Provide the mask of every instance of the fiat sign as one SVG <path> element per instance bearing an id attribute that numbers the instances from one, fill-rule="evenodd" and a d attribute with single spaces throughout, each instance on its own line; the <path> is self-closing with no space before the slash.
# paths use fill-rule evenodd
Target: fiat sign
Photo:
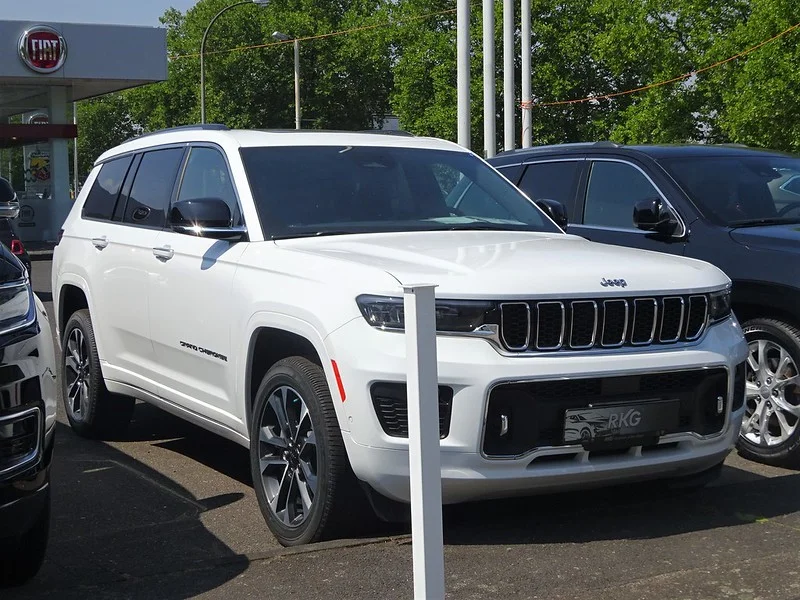
<path id="1" fill-rule="evenodd" d="M 36 26 L 25 31 L 19 39 L 19 51 L 22 61 L 31 69 L 39 73 L 53 73 L 62 67 L 66 59 L 67 49 L 64 39 L 59 32 L 50 27 L 44 26 Z"/>

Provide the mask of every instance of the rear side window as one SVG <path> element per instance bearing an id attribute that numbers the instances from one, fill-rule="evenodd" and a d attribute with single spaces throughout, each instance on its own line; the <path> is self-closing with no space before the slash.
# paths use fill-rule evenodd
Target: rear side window
<path id="1" fill-rule="evenodd" d="M 177 173 L 183 157 L 184 148 L 173 148 L 147 152 L 143 156 L 136 174 L 126 206 L 123 222 L 141 226 L 161 228 L 165 226 L 167 213 L 175 183 Z"/>
<path id="2" fill-rule="evenodd" d="M 557 162 L 545 162 L 528 165 L 519 184 L 520 188 L 533 200 L 550 199 L 561 202 L 568 210 L 571 215 L 574 206 L 581 161 L 559 161 Z"/>
<path id="3" fill-rule="evenodd" d="M 88 195 L 83 208 L 83 217 L 92 219 L 111 220 L 120 190 L 133 157 L 130 156 L 110 161 L 103 164 L 97 177 Z"/>

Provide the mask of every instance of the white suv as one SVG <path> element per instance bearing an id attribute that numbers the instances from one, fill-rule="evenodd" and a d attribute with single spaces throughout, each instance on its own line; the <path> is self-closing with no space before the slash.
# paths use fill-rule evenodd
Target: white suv
<path id="1" fill-rule="evenodd" d="M 79 434 L 102 437 L 128 424 L 136 398 L 149 402 L 250 448 L 255 492 L 268 525 L 282 544 L 300 544 L 344 533 L 363 516 L 353 504 L 367 498 L 378 512 L 409 500 L 402 283 L 437 283 L 438 370 L 443 499 L 445 503 L 652 478 L 715 474 L 737 438 L 743 412 L 745 344 L 740 326 L 730 312 L 728 277 L 708 263 L 595 243 L 565 233 L 538 207 L 480 158 L 456 145 L 440 140 L 369 133 L 234 131 L 218 126 L 193 126 L 141 136 L 100 156 L 69 216 L 54 256 L 53 288 L 62 353 L 63 390 L 69 422 Z"/>

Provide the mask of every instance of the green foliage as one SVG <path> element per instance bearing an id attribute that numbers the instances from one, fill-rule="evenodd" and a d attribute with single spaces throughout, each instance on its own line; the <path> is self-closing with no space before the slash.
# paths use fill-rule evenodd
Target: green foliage
<path id="1" fill-rule="evenodd" d="M 731 56 L 800 22 L 800 4 L 795 0 L 674 0 L 666 5 L 660 0 L 532 0 L 532 92 L 536 105 L 531 109 L 533 144 L 609 139 L 627 143 L 663 143 L 688 141 L 737 142 L 800 152 L 800 112 L 795 108 L 800 89 L 800 29 L 745 56 L 714 69 L 658 87 L 589 102 L 548 106 L 548 102 L 618 93 L 681 76 Z M 227 12 L 213 25 L 206 48 L 207 121 L 249 128 L 292 128 L 294 123 L 293 44 L 275 44 L 270 35 L 277 30 L 302 38 L 355 28 L 351 33 L 301 41 L 301 98 L 304 128 L 367 129 L 391 110 L 407 131 L 456 140 L 456 0 L 286 0 L 262 7 L 243 5 Z M 170 8 L 161 19 L 168 31 L 169 77 L 165 82 L 82 103 L 79 111 L 81 171 L 103 150 L 141 129 L 150 130 L 199 121 L 199 48 L 203 32 L 214 15 L 233 0 L 201 0 L 185 14 Z M 471 114 L 473 150 L 483 152 L 481 3 L 471 2 Z M 502 0 L 495 0 L 497 146 L 502 140 Z M 515 2 L 517 27 L 515 75 L 517 107 L 520 101 L 519 2 Z M 518 107 L 516 139 L 519 144 L 521 116 Z M 229 51 L 254 44 L 260 48 Z"/>

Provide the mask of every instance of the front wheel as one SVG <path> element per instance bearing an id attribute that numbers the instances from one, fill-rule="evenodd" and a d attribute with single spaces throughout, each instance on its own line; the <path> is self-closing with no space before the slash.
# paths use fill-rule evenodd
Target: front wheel
<path id="1" fill-rule="evenodd" d="M 770 319 L 756 319 L 745 323 L 744 331 L 749 349 L 746 370 L 745 412 L 737 446 L 742 457 L 768 464 L 783 466 L 800 464 L 800 375 L 798 369 L 800 365 L 800 331 L 784 322 Z"/>
<path id="2" fill-rule="evenodd" d="M 349 464 L 331 396 L 321 367 L 302 357 L 291 357 L 278 362 L 266 374 L 257 392 L 252 418 L 250 451 L 253 482 L 260 508 L 269 528 L 283 546 L 292 546 L 314 542 L 352 532 L 357 520 L 364 515 L 356 505 L 365 504 L 363 494 Z"/>

